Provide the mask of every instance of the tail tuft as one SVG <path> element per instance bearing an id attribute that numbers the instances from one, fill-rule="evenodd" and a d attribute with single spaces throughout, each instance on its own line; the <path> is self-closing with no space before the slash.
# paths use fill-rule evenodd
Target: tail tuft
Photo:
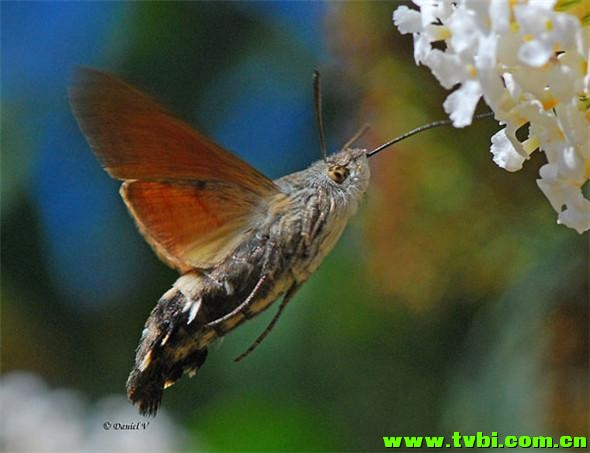
<path id="1" fill-rule="evenodd" d="M 134 405 L 138 406 L 140 414 L 146 416 L 154 417 L 159 409 L 163 395 L 164 385 L 164 380 L 162 376 L 154 376 L 153 373 L 142 372 L 136 368 L 131 372 L 126 385 L 128 398 Z"/>
<path id="2" fill-rule="evenodd" d="M 175 363 L 159 360 L 161 357 L 156 356 L 151 366 L 142 371 L 140 368 L 135 367 L 130 374 L 126 385 L 128 398 L 134 405 L 138 406 L 140 415 L 155 416 L 161 403 L 164 389 L 172 385 L 186 373 L 192 376 L 202 365 L 205 361 L 207 356 L 207 349 L 196 350 L 181 361 Z"/>
<path id="3" fill-rule="evenodd" d="M 134 366 L 130 374 L 126 385 L 128 397 L 133 404 L 138 406 L 142 415 L 154 416 L 159 408 L 163 395 L 163 390 L 172 385 L 185 374 L 193 375 L 204 362 L 207 356 L 207 347 L 198 347 L 198 339 L 201 331 L 202 323 L 198 316 L 197 310 L 191 310 L 192 305 L 178 289 L 174 287 L 163 295 L 152 311 L 147 321 L 138 347 Z"/>

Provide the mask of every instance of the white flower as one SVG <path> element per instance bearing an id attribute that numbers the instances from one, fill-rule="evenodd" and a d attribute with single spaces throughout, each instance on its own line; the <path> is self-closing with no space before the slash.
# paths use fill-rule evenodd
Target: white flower
<path id="1" fill-rule="evenodd" d="M 576 36 L 580 33 L 581 24 L 577 18 L 563 13 L 558 13 L 552 10 L 554 1 L 546 1 L 544 2 L 531 2 L 530 4 L 514 6 L 514 14 L 524 41 L 518 51 L 518 57 L 522 62 L 531 67 L 540 67 L 547 63 L 554 54 L 556 47 L 567 49 L 574 49 L 576 44 Z"/>
<path id="2" fill-rule="evenodd" d="M 590 229 L 590 201 L 583 196 L 582 188 L 590 178 L 590 20 L 590 2 L 573 2 L 561 0 L 530 0 L 524 3 L 505 0 L 415 0 L 418 10 L 402 6 L 394 12 L 394 22 L 401 33 L 413 33 L 415 63 L 428 66 L 442 86 L 449 89 L 459 86 L 445 100 L 444 107 L 456 127 L 470 125 L 478 101 L 482 97 L 494 113 L 495 118 L 505 127 L 492 137 L 491 153 L 496 164 L 509 171 L 518 171 L 536 148 L 545 153 L 548 163 L 541 169 L 538 185 L 558 214 L 558 222 L 574 229 L 581 233 Z M 528 124 L 528 138 L 521 142 L 515 132 Z"/>
<path id="3" fill-rule="evenodd" d="M 559 212 L 558 219 L 558 223 L 565 225 L 576 230 L 582 234 L 587 228 L 584 227 L 590 214 L 590 201 L 584 198 L 578 187 L 574 184 L 569 184 L 567 180 L 560 175 L 560 167 L 556 164 L 547 164 L 540 168 L 541 179 L 537 179 L 537 184 L 550 201 L 554 209 Z"/>

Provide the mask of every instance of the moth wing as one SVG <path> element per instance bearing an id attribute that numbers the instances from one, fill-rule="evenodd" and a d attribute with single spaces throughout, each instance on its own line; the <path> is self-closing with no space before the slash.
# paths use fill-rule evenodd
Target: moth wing
<path id="1" fill-rule="evenodd" d="M 274 183 L 248 164 L 219 146 L 180 120 L 173 117 L 151 98 L 114 76 L 94 69 L 80 68 L 69 91 L 70 102 L 80 127 L 105 170 L 112 176 L 119 179 L 162 180 L 214 180 L 232 182 L 262 196 L 274 193 L 278 190 Z"/>
<path id="2" fill-rule="evenodd" d="M 235 249 L 244 239 L 244 235 L 255 226 L 257 217 L 261 212 L 260 197 L 233 184 L 218 182 L 202 182 L 182 184 L 164 182 L 136 181 L 126 181 L 121 188 L 121 194 L 144 237 L 162 260 L 184 272 L 192 268 L 209 268 L 214 266 Z"/>
<path id="3" fill-rule="evenodd" d="M 180 120 L 173 117 L 152 99 L 114 76 L 92 69 L 82 68 L 77 73 L 69 93 L 70 103 L 80 127 L 102 165 L 112 177 L 125 180 L 120 193 L 143 235 L 162 260 L 183 272 L 194 267 L 207 268 L 217 265 L 240 242 L 256 216 L 255 211 L 280 191 L 272 181 Z"/>

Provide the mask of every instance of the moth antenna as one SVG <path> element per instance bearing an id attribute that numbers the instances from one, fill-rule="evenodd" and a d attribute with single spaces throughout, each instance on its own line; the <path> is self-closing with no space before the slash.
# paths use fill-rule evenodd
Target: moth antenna
<path id="1" fill-rule="evenodd" d="M 322 106 L 321 91 L 320 74 L 318 70 L 314 70 L 313 81 L 314 96 L 315 112 L 319 130 L 321 151 L 324 161 L 327 161 L 327 155 L 323 123 L 322 114 Z"/>
<path id="2" fill-rule="evenodd" d="M 365 123 L 353 136 L 353 137 L 346 142 L 342 147 L 341 150 L 343 150 L 347 149 L 363 135 L 364 135 L 369 128 L 370 127 L 369 123 Z"/>
<path id="3" fill-rule="evenodd" d="M 367 157 L 371 157 L 383 150 L 394 144 L 412 136 L 421 132 L 437 127 L 451 125 L 453 121 L 448 119 L 446 120 L 442 120 L 436 121 L 420 126 L 405 133 L 383 144 L 372 150 L 367 153 Z M 494 116 L 494 112 L 488 112 L 484 113 L 475 115 L 473 119 L 477 120 Z"/>

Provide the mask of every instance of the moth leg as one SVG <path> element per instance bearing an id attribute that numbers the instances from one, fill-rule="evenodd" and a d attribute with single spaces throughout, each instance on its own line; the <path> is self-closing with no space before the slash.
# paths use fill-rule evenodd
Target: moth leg
<path id="1" fill-rule="evenodd" d="M 274 327 L 289 302 L 298 289 L 299 289 L 300 285 L 294 284 L 288 289 L 281 303 L 277 312 L 260 336 L 249 346 L 247 350 L 234 359 L 235 362 L 239 362 L 247 356 L 257 348 L 268 335 Z"/>
<path id="2" fill-rule="evenodd" d="M 267 275 L 263 275 L 258 281 L 253 289 L 245 300 L 233 310 L 229 313 L 217 319 L 206 324 L 204 327 L 215 329 L 219 325 L 230 319 L 239 313 L 243 312 L 254 300 L 256 295 L 267 278 Z"/>

